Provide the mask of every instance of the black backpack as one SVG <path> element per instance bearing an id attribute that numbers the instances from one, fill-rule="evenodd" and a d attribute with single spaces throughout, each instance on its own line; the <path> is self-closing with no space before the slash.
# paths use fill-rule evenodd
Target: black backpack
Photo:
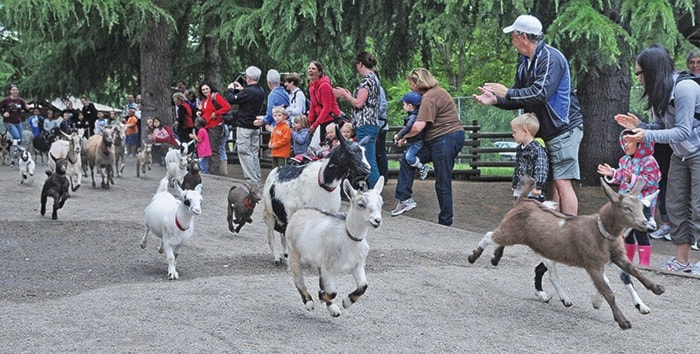
<path id="1" fill-rule="evenodd" d="M 677 84 L 681 81 L 687 80 L 691 80 L 695 81 L 699 86 L 700 84 L 700 75 L 695 75 L 690 73 L 686 71 L 681 71 L 674 84 L 674 89 Z M 696 120 L 700 120 L 700 112 L 695 112 L 694 116 Z M 672 99 L 669 103 L 671 106 L 675 107 Z"/>

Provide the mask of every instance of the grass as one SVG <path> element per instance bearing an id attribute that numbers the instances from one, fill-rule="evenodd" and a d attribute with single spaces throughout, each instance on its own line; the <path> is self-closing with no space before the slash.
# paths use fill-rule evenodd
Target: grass
<path id="1" fill-rule="evenodd" d="M 514 169 L 511 167 L 481 167 L 480 169 L 481 175 L 486 176 L 512 176 Z M 468 164 L 459 163 L 455 165 L 454 171 L 464 170 L 468 170 L 472 167 Z M 395 160 L 389 160 L 389 170 L 399 170 L 399 162 Z"/>

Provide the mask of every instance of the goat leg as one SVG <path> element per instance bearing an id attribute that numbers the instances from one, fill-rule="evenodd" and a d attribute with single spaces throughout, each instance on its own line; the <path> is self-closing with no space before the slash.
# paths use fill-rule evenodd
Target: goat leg
<path id="1" fill-rule="evenodd" d="M 615 302 L 615 296 L 612 290 L 606 282 L 604 275 L 604 267 L 600 267 L 599 269 L 586 269 L 596 288 L 608 303 L 611 309 L 614 319 L 622 330 L 631 329 L 631 323 L 624 315 Z"/>
<path id="2" fill-rule="evenodd" d="M 349 308 L 353 304 L 358 301 L 361 296 L 366 292 L 368 285 L 364 269 L 364 264 L 362 264 L 357 266 L 353 272 L 353 276 L 356 282 L 357 288 L 344 299 L 342 303 L 344 308 Z"/>
<path id="3" fill-rule="evenodd" d="M 482 247 L 477 247 L 473 252 L 472 254 L 468 256 L 468 260 L 470 264 L 473 264 L 482 254 L 484 250 Z"/>
<path id="4" fill-rule="evenodd" d="M 336 291 L 335 281 L 332 275 L 327 275 L 323 270 L 319 270 L 319 285 L 320 289 L 318 294 L 319 300 L 325 302 L 328 310 L 331 316 L 336 317 L 341 315 L 340 311 L 338 307 L 333 301 L 337 295 L 337 289 Z"/>
<path id="5" fill-rule="evenodd" d="M 499 262 L 503 255 L 505 246 L 499 246 L 495 249 L 493 258 L 491 260 L 492 265 L 497 266 Z"/>
<path id="6" fill-rule="evenodd" d="M 294 284 L 298 291 L 301 296 L 303 302 L 308 312 L 314 309 L 314 303 L 312 297 L 305 286 L 304 281 L 300 260 L 300 256 L 296 253 L 293 252 L 290 258 L 289 268 L 292 274 Z"/>
<path id="7" fill-rule="evenodd" d="M 239 233 L 242 228 L 245 224 L 245 222 L 241 223 L 236 225 L 239 225 L 235 228 L 235 232 L 238 233 Z"/>
<path id="8" fill-rule="evenodd" d="M 618 256 L 611 260 L 623 271 L 636 278 L 649 290 L 655 294 L 660 295 L 664 293 L 665 289 L 662 285 L 654 283 L 645 276 L 639 272 L 639 270 L 630 262 L 626 258 L 621 256 Z"/>

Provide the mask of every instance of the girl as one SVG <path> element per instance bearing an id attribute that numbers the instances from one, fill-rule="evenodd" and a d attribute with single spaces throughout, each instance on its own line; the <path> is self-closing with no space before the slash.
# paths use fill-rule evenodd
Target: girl
<path id="1" fill-rule="evenodd" d="M 200 173 L 208 174 L 208 165 L 207 161 L 212 155 L 212 153 L 209 136 L 207 130 L 205 129 L 206 121 L 200 116 L 195 119 L 195 127 L 197 131 L 196 136 L 194 133 L 190 133 L 190 138 L 196 141 L 197 154 L 200 161 L 199 163 L 200 167 Z"/>

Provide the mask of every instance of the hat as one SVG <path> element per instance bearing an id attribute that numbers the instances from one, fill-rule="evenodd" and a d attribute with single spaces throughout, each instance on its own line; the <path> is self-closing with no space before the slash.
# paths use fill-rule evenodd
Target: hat
<path id="1" fill-rule="evenodd" d="M 515 21 L 512 25 L 504 28 L 503 31 L 504 33 L 508 33 L 516 31 L 529 34 L 533 34 L 537 35 L 542 33 L 542 25 L 540 21 L 536 17 L 529 15 L 520 15 Z"/>
<path id="2" fill-rule="evenodd" d="M 419 106 L 421 103 L 421 95 L 416 92 L 412 91 L 403 96 L 402 101 L 412 105 L 415 106 Z"/>

